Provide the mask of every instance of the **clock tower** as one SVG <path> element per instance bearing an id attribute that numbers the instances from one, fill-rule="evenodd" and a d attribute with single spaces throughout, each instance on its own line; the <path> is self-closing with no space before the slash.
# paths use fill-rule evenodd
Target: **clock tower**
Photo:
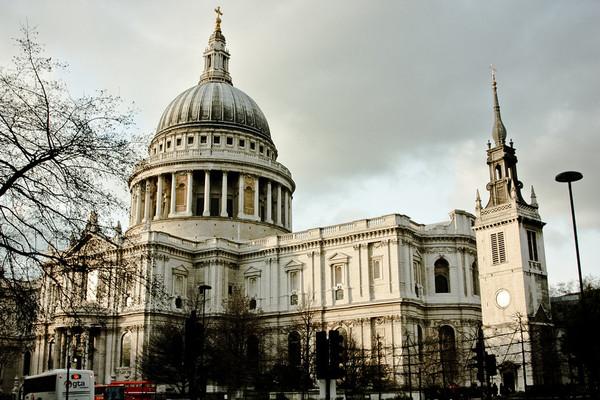
<path id="1" fill-rule="evenodd" d="M 481 296 L 482 321 L 488 352 L 495 354 L 500 376 L 505 387 L 521 391 L 526 385 L 541 384 L 548 381 L 544 366 L 549 364 L 543 350 L 551 348 L 552 329 L 543 236 L 543 223 L 538 212 L 538 203 L 532 186 L 530 203 L 524 200 L 522 195 L 523 183 L 518 179 L 516 150 L 512 141 L 506 143 L 506 129 L 501 119 L 495 72 L 492 70 L 492 81 L 494 120 L 492 134 L 494 145 L 488 142 L 487 161 L 489 172 L 489 182 L 486 187 L 489 197 L 487 205 L 483 206 L 478 190 L 476 202 L 476 218 L 474 228 L 476 236 Z"/>

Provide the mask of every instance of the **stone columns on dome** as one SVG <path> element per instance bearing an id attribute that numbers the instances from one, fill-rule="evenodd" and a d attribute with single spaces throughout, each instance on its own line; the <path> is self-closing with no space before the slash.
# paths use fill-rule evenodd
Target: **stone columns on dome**
<path id="1" fill-rule="evenodd" d="M 185 215 L 187 216 L 191 216 L 192 214 L 192 209 L 193 187 L 193 171 L 187 171 L 186 198 L 186 208 Z"/>
<path id="2" fill-rule="evenodd" d="M 210 171 L 206 170 L 205 173 L 204 194 L 204 210 L 202 215 L 205 216 L 210 216 Z"/>
<path id="3" fill-rule="evenodd" d="M 282 224 L 282 214 L 281 210 L 282 206 L 282 189 L 281 184 L 277 184 L 277 201 L 276 220 L 276 224 L 281 226 Z"/>
<path id="4" fill-rule="evenodd" d="M 137 224 L 141 223 L 142 202 L 141 191 L 141 182 L 136 185 L 136 197 L 135 218 L 135 223 Z"/>
<path id="5" fill-rule="evenodd" d="M 285 224 L 284 226 L 289 229 L 290 228 L 289 219 L 289 215 L 290 215 L 289 211 L 290 206 L 289 208 L 290 200 L 289 193 L 286 189 L 285 192 L 285 199 L 284 203 L 285 219 Z"/>
<path id="6" fill-rule="evenodd" d="M 259 178 L 257 175 L 254 181 L 254 213 L 253 218 L 258 221 L 260 220 L 259 211 L 259 205 L 260 207 L 259 200 Z"/>
<path id="7" fill-rule="evenodd" d="M 157 183 L 156 202 L 156 206 L 154 219 L 160 219 L 162 216 L 162 212 L 163 212 L 162 208 L 163 190 L 163 176 L 158 174 L 157 179 Z"/>
<path id="8" fill-rule="evenodd" d="M 176 211 L 176 173 L 174 172 L 170 175 L 172 176 L 171 185 L 170 207 L 169 217 L 173 217 L 175 215 Z"/>
<path id="9" fill-rule="evenodd" d="M 151 208 L 151 183 L 149 179 L 146 179 L 144 182 L 145 197 L 144 202 L 144 213 L 143 222 L 147 222 L 150 220 Z"/>
<path id="10" fill-rule="evenodd" d="M 241 172 L 240 172 L 238 180 L 238 213 L 237 217 L 242 218 L 244 214 L 244 208 L 243 210 L 244 202 L 244 178 Z"/>
<path id="11" fill-rule="evenodd" d="M 228 217 L 227 206 L 227 192 L 228 188 L 227 175 L 227 171 L 223 171 L 222 174 L 222 183 L 221 204 L 221 211 L 220 216 L 223 217 Z"/>
<path id="12" fill-rule="evenodd" d="M 272 184 L 270 180 L 267 183 L 267 189 L 266 210 L 266 222 L 271 224 L 273 223 L 272 216 Z"/>

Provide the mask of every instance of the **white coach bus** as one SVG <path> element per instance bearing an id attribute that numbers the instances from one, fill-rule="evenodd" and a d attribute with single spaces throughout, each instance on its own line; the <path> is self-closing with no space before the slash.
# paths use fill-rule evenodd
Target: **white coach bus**
<path id="1" fill-rule="evenodd" d="M 84 370 L 70 369 L 68 379 L 66 369 L 56 369 L 32 376 L 28 376 L 24 378 L 22 390 L 22 400 L 94 400 L 94 372 L 90 370 Z"/>

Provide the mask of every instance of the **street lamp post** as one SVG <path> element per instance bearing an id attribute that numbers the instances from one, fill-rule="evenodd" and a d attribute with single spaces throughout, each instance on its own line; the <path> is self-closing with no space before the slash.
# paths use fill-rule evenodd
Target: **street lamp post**
<path id="1" fill-rule="evenodd" d="M 582 275 L 580 258 L 577 232 L 575 215 L 571 183 L 577 181 L 581 180 L 583 176 L 580 172 L 574 171 L 566 171 L 558 174 L 555 178 L 556 182 L 568 183 L 569 194 L 571 211 L 574 235 L 576 254 L 579 281 L 580 291 L 580 299 L 584 298 L 583 297 L 583 291 L 584 291 Z"/>
<path id="2" fill-rule="evenodd" d="M 205 341 L 205 335 L 206 331 L 205 324 L 205 314 L 206 292 L 212 289 L 210 285 L 203 284 L 198 287 L 199 291 L 202 296 L 202 320 L 201 344 L 200 360 L 201 380 L 200 399 L 203 400 L 205 396 L 206 386 L 206 381 L 204 363 Z"/>

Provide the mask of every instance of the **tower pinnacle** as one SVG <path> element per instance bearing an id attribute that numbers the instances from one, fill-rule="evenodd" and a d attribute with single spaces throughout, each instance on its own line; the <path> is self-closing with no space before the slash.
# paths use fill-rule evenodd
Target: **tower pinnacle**
<path id="1" fill-rule="evenodd" d="M 492 136 L 494 140 L 496 146 L 500 146 L 505 144 L 506 136 L 506 129 L 501 119 L 500 110 L 497 92 L 496 71 L 495 67 L 491 64 L 492 86 L 493 91 L 494 111 L 494 123 L 492 132 Z"/>

